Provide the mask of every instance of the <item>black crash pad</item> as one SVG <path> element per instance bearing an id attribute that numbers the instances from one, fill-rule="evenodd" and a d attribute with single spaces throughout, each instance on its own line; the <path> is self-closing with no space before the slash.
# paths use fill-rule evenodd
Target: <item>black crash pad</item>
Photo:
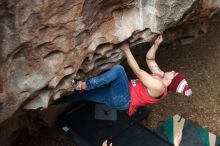
<path id="1" fill-rule="evenodd" d="M 112 139 L 130 127 L 130 126 L 139 122 L 145 118 L 149 115 L 149 111 L 145 108 L 139 108 L 139 109 L 131 118 L 127 115 L 126 111 L 117 111 L 117 119 L 116 121 L 104 120 L 100 120 L 94 119 L 95 115 L 94 114 L 95 109 L 95 105 L 91 103 L 87 103 L 81 105 L 62 115 L 59 122 L 63 129 L 65 131 L 70 134 L 70 135 L 78 145 L 87 146 L 85 145 L 97 146 L 101 146 L 102 142 L 107 139 Z"/>
<path id="2" fill-rule="evenodd" d="M 112 143 L 112 146 L 171 146 L 173 145 L 169 143 L 164 140 L 158 136 L 157 135 L 146 128 L 139 124 L 135 124 L 133 125 L 118 135 L 111 140 L 110 139 L 110 143 Z"/>

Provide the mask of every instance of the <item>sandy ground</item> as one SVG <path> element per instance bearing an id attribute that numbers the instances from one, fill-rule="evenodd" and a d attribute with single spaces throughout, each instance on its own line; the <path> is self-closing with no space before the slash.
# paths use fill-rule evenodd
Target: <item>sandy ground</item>
<path id="1" fill-rule="evenodd" d="M 216 134 L 220 134 L 220 62 L 220 23 L 213 23 L 208 33 L 196 40 L 192 44 L 186 45 L 176 45 L 172 44 L 167 47 L 163 47 L 159 50 L 157 58 L 159 64 L 164 71 L 168 71 L 172 70 L 184 72 L 186 75 L 187 80 L 193 91 L 193 96 L 190 97 L 186 97 L 182 95 L 174 94 L 170 94 L 165 100 L 158 104 L 150 105 L 146 106 L 152 111 L 149 117 L 143 121 L 144 125 L 153 130 L 156 128 L 158 123 L 176 114 L 182 115 L 186 118 L 198 124 Z M 28 133 L 28 130 L 23 129 L 23 134 L 19 136 L 15 136 L 11 138 L 11 146 L 16 146 L 75 146 L 74 145 L 70 138 L 61 130 L 56 127 L 48 127 L 45 125 L 41 125 L 32 133 Z M 145 60 L 138 57 L 144 56 L 146 55 L 141 54 L 141 56 L 136 56 L 140 61 L 141 66 L 145 66 Z"/>

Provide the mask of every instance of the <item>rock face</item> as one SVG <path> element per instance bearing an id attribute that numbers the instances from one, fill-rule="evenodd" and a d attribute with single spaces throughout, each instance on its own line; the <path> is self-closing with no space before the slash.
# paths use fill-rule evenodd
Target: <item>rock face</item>
<path id="1" fill-rule="evenodd" d="M 55 100 L 73 92 L 74 88 L 71 81 L 75 79 L 83 80 L 95 75 L 100 72 L 107 69 L 120 62 L 123 58 L 123 54 L 117 45 L 126 40 L 133 46 L 139 43 L 152 41 L 158 33 L 162 33 L 166 30 L 173 27 L 193 22 L 199 18 L 213 15 L 217 11 L 220 4 L 219 0 L 209 0 L 205 1 L 195 0 L 165 0 L 161 1 L 157 0 L 140 0 L 136 1 L 130 0 L 113 0 L 109 1 L 99 0 L 64 0 L 60 1 L 48 0 L 0 0 L 0 32 L 0 122 L 2 122 L 10 117 L 16 111 L 20 108 L 33 109 L 45 108 Z M 174 40 L 174 33 L 166 33 L 172 35 Z"/>

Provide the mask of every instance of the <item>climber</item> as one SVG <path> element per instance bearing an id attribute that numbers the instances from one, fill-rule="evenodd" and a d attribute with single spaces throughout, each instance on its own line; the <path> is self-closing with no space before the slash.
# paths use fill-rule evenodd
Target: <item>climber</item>
<path id="1" fill-rule="evenodd" d="M 167 94 L 167 91 L 171 91 L 181 93 L 183 93 L 187 96 L 191 96 L 192 92 L 187 83 L 183 74 L 184 73 L 178 73 L 174 71 L 167 72 L 163 72 L 158 66 L 155 60 L 155 56 L 157 51 L 160 44 L 163 40 L 162 36 L 160 35 L 149 50 L 146 55 L 146 61 L 149 68 L 152 73 L 150 74 L 140 68 L 133 56 L 130 50 L 128 43 L 124 43 L 119 47 L 125 54 L 128 63 L 134 73 L 138 78 L 129 82 L 126 73 L 124 69 L 121 65 L 115 65 L 112 69 L 105 72 L 95 77 L 89 79 L 85 81 L 78 81 L 76 84 L 76 90 L 80 90 L 82 92 L 76 92 L 69 96 L 61 98 L 58 102 L 66 102 L 80 100 L 86 100 L 105 104 L 112 108 L 123 110 L 128 109 L 128 115 L 130 116 L 135 113 L 138 107 L 153 103 L 157 103 L 163 99 L 164 99 Z"/>

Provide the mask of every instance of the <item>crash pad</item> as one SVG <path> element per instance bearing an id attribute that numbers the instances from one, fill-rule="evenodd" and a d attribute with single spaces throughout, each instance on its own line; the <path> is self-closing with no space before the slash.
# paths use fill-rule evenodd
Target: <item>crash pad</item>
<path id="1" fill-rule="evenodd" d="M 180 146 L 220 146 L 220 137 L 209 132 L 206 129 L 202 128 L 198 125 L 184 118 L 179 115 L 176 115 L 172 117 L 163 122 L 162 123 L 157 129 L 156 132 L 160 137 L 169 142 L 172 143 L 174 142 L 174 138 L 181 128 L 182 130 L 183 128 L 182 142 L 181 140 Z"/>
<path id="2" fill-rule="evenodd" d="M 76 107 L 65 113 L 60 117 L 59 124 L 65 132 L 69 133 L 72 138 L 80 144 L 84 143 L 84 145 L 86 145 L 85 143 L 89 144 L 93 146 L 100 146 L 104 140 L 109 139 L 111 139 L 128 128 L 132 125 L 137 123 L 148 117 L 150 111 L 145 108 L 139 108 L 137 112 L 131 117 L 128 116 L 126 111 L 122 110 L 117 111 L 117 115 L 116 119 L 112 120 L 106 119 L 108 120 L 103 120 L 95 118 L 95 112 L 97 112 L 94 103 L 84 103 Z"/>

